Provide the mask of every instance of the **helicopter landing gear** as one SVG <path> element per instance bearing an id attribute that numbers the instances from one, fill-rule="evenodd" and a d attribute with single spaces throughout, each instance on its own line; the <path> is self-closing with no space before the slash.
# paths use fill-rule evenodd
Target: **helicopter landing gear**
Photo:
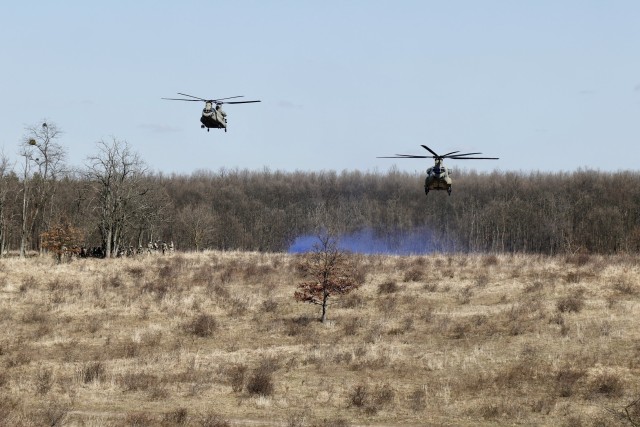
<path id="1" fill-rule="evenodd" d="M 205 128 L 204 124 L 202 124 L 201 127 L 203 130 Z"/>
<path id="2" fill-rule="evenodd" d="M 451 187 L 448 187 L 447 190 L 448 195 L 451 196 L 451 191 L 452 191 Z"/>

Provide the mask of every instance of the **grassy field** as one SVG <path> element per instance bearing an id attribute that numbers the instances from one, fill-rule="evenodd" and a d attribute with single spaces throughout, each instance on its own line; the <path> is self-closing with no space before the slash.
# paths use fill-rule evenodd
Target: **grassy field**
<path id="1" fill-rule="evenodd" d="M 355 256 L 364 286 L 332 303 L 326 324 L 318 322 L 319 307 L 294 301 L 295 284 L 301 282 L 294 255 L 229 252 L 207 252 L 108 260 L 81 259 L 57 265 L 52 258 L 0 259 L 0 425 L 155 426 L 384 426 L 497 425 L 596 426 L 640 425 L 640 360 L 640 256 L 509 256 L 505 255 Z"/>

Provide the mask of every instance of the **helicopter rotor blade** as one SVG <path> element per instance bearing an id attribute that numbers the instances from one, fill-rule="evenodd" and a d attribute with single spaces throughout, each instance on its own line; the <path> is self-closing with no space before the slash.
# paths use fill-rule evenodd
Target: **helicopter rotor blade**
<path id="1" fill-rule="evenodd" d="M 459 160 L 464 160 L 469 159 L 473 160 L 476 159 L 497 160 L 500 158 L 488 157 L 458 157 L 452 156 L 454 157 L 449 157 L 450 159 Z"/>
<path id="2" fill-rule="evenodd" d="M 233 97 L 229 97 L 214 99 L 210 101 L 213 102 L 219 103 L 219 101 L 221 101 L 229 99 L 240 98 L 245 96 L 231 96 Z"/>
<path id="3" fill-rule="evenodd" d="M 206 100 L 202 98 L 187 94 L 183 93 L 177 93 L 180 95 L 192 98 L 196 98 L 194 99 L 206 102 L 208 100 Z"/>
<path id="4" fill-rule="evenodd" d="M 476 155 L 481 154 L 483 153 L 475 152 L 477 153 L 473 153 L 455 154 L 450 156 L 448 155 L 442 156 L 445 157 L 451 158 L 456 157 L 462 157 L 472 155 Z"/>
<path id="5" fill-rule="evenodd" d="M 380 156 L 376 158 L 399 158 L 403 159 L 422 158 L 430 158 L 433 156 L 429 156 L 411 155 L 398 155 L 394 156 Z"/>
<path id="6" fill-rule="evenodd" d="M 431 153 L 435 156 L 438 157 L 442 157 L 440 156 L 428 147 L 425 145 L 421 145 L 422 147 Z"/>
<path id="7" fill-rule="evenodd" d="M 238 101 L 220 102 L 215 102 L 218 104 L 238 104 L 253 103 L 262 102 L 259 100 L 253 100 L 251 101 Z"/>
<path id="8" fill-rule="evenodd" d="M 451 152 L 443 155 L 440 157 L 447 157 L 451 155 L 452 154 L 459 153 L 459 151 L 453 151 L 455 152 Z"/>
<path id="9" fill-rule="evenodd" d="M 202 100 L 196 99 L 192 99 L 174 98 L 162 98 L 160 99 L 169 100 L 187 101 L 201 102 L 200 101 Z"/>

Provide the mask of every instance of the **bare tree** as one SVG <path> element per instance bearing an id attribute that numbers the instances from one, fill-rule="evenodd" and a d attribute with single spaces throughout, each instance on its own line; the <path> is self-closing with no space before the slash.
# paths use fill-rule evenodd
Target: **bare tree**
<path id="1" fill-rule="evenodd" d="M 338 248 L 337 239 L 328 233 L 318 235 L 319 242 L 314 247 L 314 251 L 304 255 L 299 267 L 303 274 L 308 280 L 297 285 L 298 290 L 293 294 L 296 300 L 321 306 L 321 322 L 325 323 L 327 316 L 328 298 L 334 295 L 344 295 L 358 288 L 360 284 L 355 280 L 352 267 L 347 253 Z"/>
<path id="2" fill-rule="evenodd" d="M 194 207 L 191 205 L 185 206 L 179 213 L 178 219 L 186 231 L 189 239 L 189 243 L 194 246 L 196 251 L 200 251 L 207 238 L 212 234 L 215 229 L 215 214 L 213 213 L 211 208 L 208 208 L 204 205 L 200 204 Z"/>
<path id="3" fill-rule="evenodd" d="M 0 259 L 4 254 L 6 242 L 7 224 L 7 197 L 9 190 L 9 182 L 8 175 L 11 171 L 11 167 L 8 158 L 4 152 L 0 152 Z"/>
<path id="4" fill-rule="evenodd" d="M 20 241 L 20 256 L 24 257 L 26 252 L 28 239 L 33 236 L 37 224 L 46 229 L 46 223 L 50 216 L 57 180 L 64 169 L 64 164 L 66 153 L 63 147 L 56 141 L 62 133 L 55 123 L 44 122 L 40 125 L 34 125 L 26 127 L 26 133 L 21 144 L 19 155 L 24 158 L 23 173 L 22 203 Z"/>
<path id="5" fill-rule="evenodd" d="M 94 185 L 97 200 L 95 208 L 98 214 L 98 225 L 106 258 L 118 254 L 118 245 L 129 221 L 135 216 L 137 205 L 148 191 L 144 183 L 145 165 L 138 155 L 131 150 L 126 141 L 120 141 L 114 138 L 110 143 L 103 141 L 97 142 L 99 154 L 88 159 L 87 172 L 88 177 Z"/>

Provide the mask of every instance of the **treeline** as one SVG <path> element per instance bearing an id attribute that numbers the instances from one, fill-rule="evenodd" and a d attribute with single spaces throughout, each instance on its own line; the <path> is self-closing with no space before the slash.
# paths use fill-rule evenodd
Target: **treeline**
<path id="1" fill-rule="evenodd" d="M 571 173 L 507 172 L 481 173 L 462 171 L 454 175 L 453 195 L 434 191 L 425 197 L 423 187 L 424 175 L 393 171 L 378 173 L 351 171 L 294 172 L 233 170 L 200 171 L 187 175 L 149 173 L 144 163 L 127 144 L 116 140 L 98 143 L 96 155 L 88 159 L 84 166 L 73 171 L 62 167 L 64 155 L 55 160 L 55 138 L 34 126 L 35 135 L 27 140 L 19 162 L 12 162 L 4 155 L 0 160 L 0 246 L 3 254 L 9 251 L 41 251 L 43 233 L 62 225 L 82 236 L 76 245 L 101 248 L 108 256 L 114 256 L 128 248 L 146 247 L 149 242 L 173 242 L 178 250 L 224 249 L 229 250 L 286 251 L 297 237 L 326 229 L 337 235 L 368 230 L 381 238 L 398 239 L 416 232 L 431 250 L 465 252 L 483 251 L 551 254 L 584 252 L 597 253 L 640 252 L 640 173 L 581 170 Z"/>
<path id="2" fill-rule="evenodd" d="M 442 251 L 461 251 L 522 252 L 548 254 L 584 252 L 599 253 L 633 252 L 640 251 L 640 173 L 630 172 L 608 173 L 584 170 L 571 173 L 530 173 L 496 172 L 489 174 L 462 171 L 455 176 L 453 196 L 447 196 L 445 192 L 432 192 L 425 197 L 423 187 L 423 175 L 393 171 L 386 173 L 341 172 L 301 172 L 289 173 L 265 171 L 235 171 L 202 172 L 187 176 L 158 177 L 159 182 L 172 202 L 175 215 L 170 235 L 180 242 L 180 247 L 195 247 L 195 239 L 184 239 L 197 234 L 198 223 L 204 231 L 200 247 L 270 251 L 286 250 L 296 237 L 326 228 L 339 235 L 369 228 L 379 237 L 409 236 L 413 231 L 428 241 L 426 247 Z"/>

